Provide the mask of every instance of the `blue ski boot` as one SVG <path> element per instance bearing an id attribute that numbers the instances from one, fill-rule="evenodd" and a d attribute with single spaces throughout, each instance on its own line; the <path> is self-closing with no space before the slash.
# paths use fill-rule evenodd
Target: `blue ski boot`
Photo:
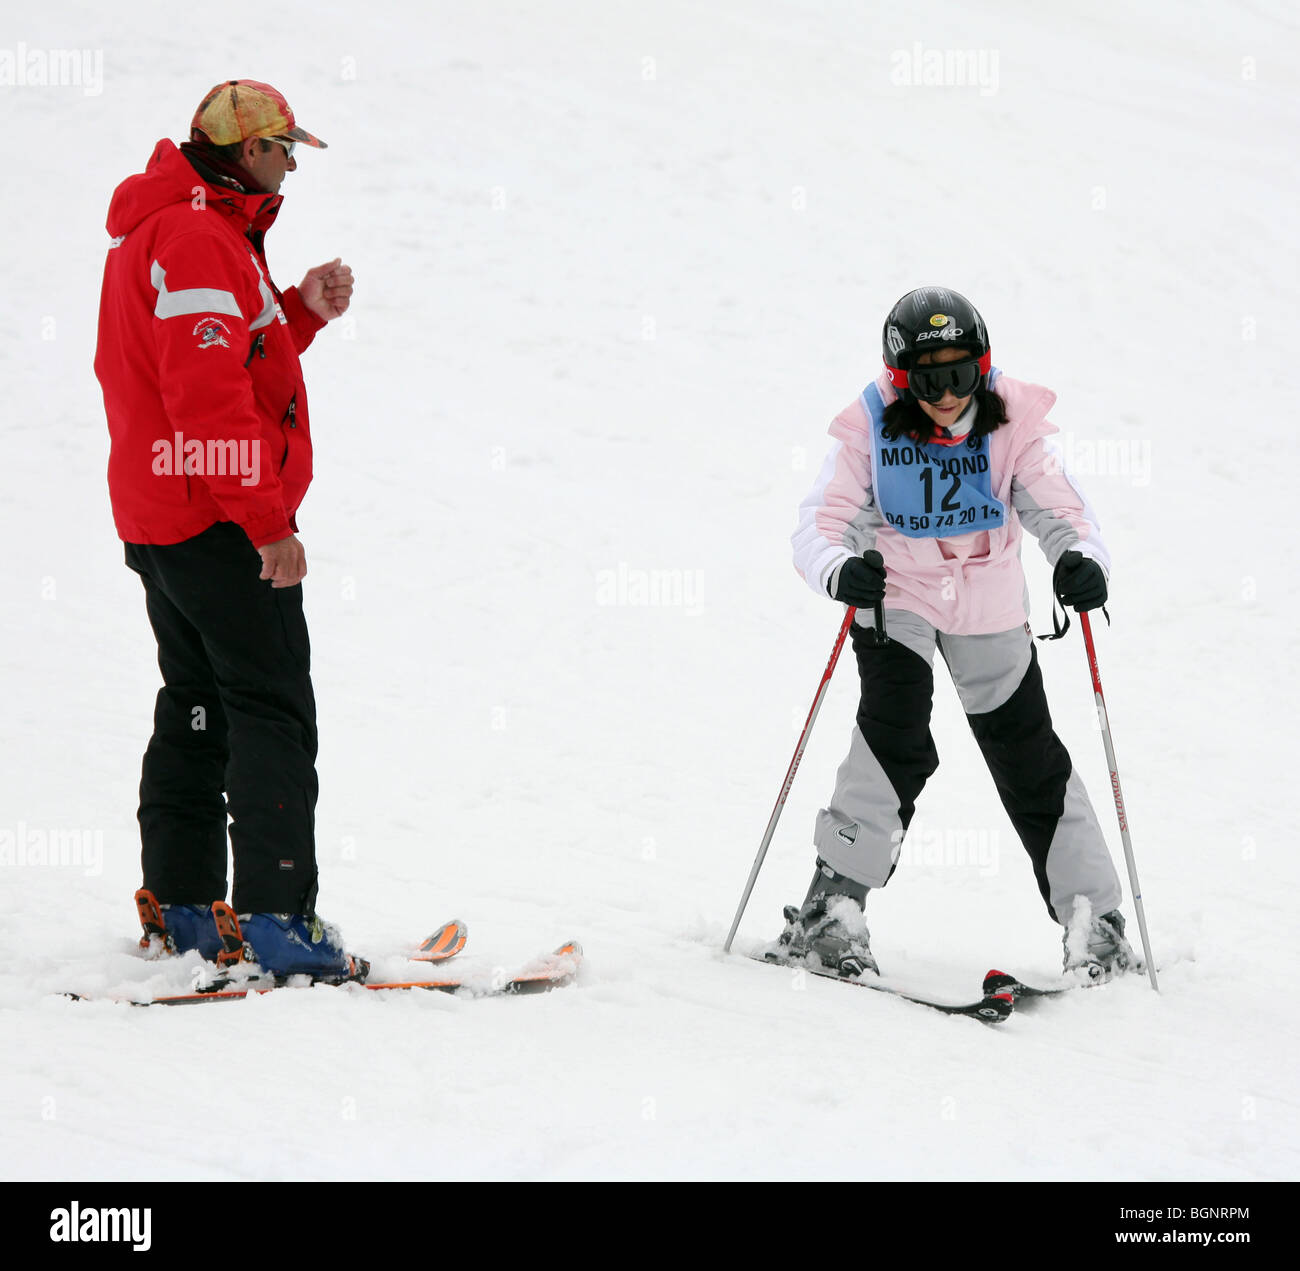
<path id="1" fill-rule="evenodd" d="M 346 953 L 338 929 L 315 916 L 267 913 L 239 915 L 238 922 L 243 942 L 245 964 L 255 964 L 259 973 L 280 979 L 296 975 L 306 975 L 315 980 L 333 983 L 364 979 L 370 968 L 367 963 Z"/>
<path id="2" fill-rule="evenodd" d="M 196 949 L 205 961 L 215 961 L 222 948 L 210 905 L 184 904 L 160 904 L 152 892 L 143 888 L 136 892 L 134 897 L 144 933 L 140 941 L 140 948 L 153 956 L 168 954 L 182 954 Z"/>

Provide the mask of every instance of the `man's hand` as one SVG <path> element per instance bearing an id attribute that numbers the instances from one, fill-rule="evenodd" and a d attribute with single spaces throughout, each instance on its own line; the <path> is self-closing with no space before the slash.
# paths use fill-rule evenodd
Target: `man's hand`
<path id="1" fill-rule="evenodd" d="M 274 589 L 295 586 L 301 582 L 307 571 L 304 547 L 295 535 L 290 536 L 257 549 L 262 559 L 262 568 L 259 578 L 264 581 L 269 580 Z"/>
<path id="2" fill-rule="evenodd" d="M 353 274 L 350 267 L 342 263 L 341 258 L 337 258 L 333 261 L 316 267 L 307 272 L 298 289 L 300 298 L 309 311 L 326 322 L 342 315 L 349 306 L 354 285 Z"/>

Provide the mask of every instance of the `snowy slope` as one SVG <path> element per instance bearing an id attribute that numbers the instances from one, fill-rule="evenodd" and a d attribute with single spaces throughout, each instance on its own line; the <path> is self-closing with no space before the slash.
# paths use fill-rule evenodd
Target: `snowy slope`
<path id="1" fill-rule="evenodd" d="M 4 754 L 0 780 L 0 1112 L 4 1177 L 156 1177 L 158 1127 L 219 1121 L 235 1131 L 169 1147 L 165 1168 L 187 1178 L 617 1177 L 805 1177 L 821 1171 L 789 1150 L 793 1128 L 832 1123 L 841 1178 L 1279 1178 L 1300 1173 L 1292 984 L 1298 612 L 1285 465 L 1262 454 L 1298 384 L 1284 328 L 1295 282 L 1295 20 L 1282 1 L 1168 6 L 796 3 L 373 4 L 361 30 L 351 4 L 225 5 L 230 34 L 194 38 L 190 14 L 162 4 L 72 1 L 16 23 L 9 48 L 101 52 L 102 84 L 0 87 L 6 167 L 24 178 L 0 207 L 8 285 L 1 294 Z M 826 444 L 825 424 L 876 372 L 881 314 L 906 289 L 939 280 L 982 307 L 1003 369 L 1058 391 L 1057 420 L 1117 562 L 1099 653 L 1164 993 L 1127 981 L 989 1030 L 719 953 L 840 615 L 790 570 L 787 534 Z M 158 678 L 137 581 L 122 566 L 102 479 L 108 443 L 91 363 L 108 194 L 164 134 L 179 140 L 201 92 L 227 75 L 270 79 L 331 148 L 302 156 L 268 252 L 281 285 L 339 254 L 359 277 L 354 307 L 307 355 L 318 476 L 301 515 L 321 730 L 321 907 L 361 951 L 390 956 L 454 913 L 489 966 L 577 936 L 589 955 L 580 987 L 525 1002 L 282 993 L 219 1010 L 144 1012 L 52 996 L 186 976 L 136 961 L 130 895 L 139 880 L 133 797 Z M 915 851 L 867 910 L 882 967 L 915 988 L 960 997 L 993 964 L 1048 978 L 1060 946 L 948 685 L 939 683 L 934 724 L 943 766 L 919 805 Z M 834 683 L 737 942 L 747 948 L 772 935 L 811 871 L 810 831 L 852 729 L 855 685 L 847 662 Z M 1076 637 L 1041 649 L 1055 718 L 1119 850 L 1082 649 Z M 1031 540 L 1025 557 L 1044 630 L 1048 574 Z M 216 1034 L 239 1076 L 213 1079 Z"/>

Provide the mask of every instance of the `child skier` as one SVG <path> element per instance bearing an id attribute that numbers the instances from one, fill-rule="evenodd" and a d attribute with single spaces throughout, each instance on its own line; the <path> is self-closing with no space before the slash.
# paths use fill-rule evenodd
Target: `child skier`
<path id="1" fill-rule="evenodd" d="M 1058 430 L 1045 418 L 1056 396 L 1044 387 L 1002 376 L 992 365 L 987 329 L 969 300 L 944 288 L 921 288 L 908 293 L 892 309 L 883 328 L 884 373 L 831 423 L 833 445 L 801 510 L 793 539 L 795 567 L 817 593 L 859 608 L 851 632 L 862 684 L 857 724 L 829 806 L 819 812 L 815 825 L 816 870 L 803 906 L 785 908 L 786 928 L 764 954 L 775 961 L 812 960 L 846 978 L 878 973 L 863 912 L 868 889 L 885 886 L 896 865 L 918 795 L 939 764 L 930 729 L 934 653 L 942 655 L 1008 815 L 1031 860 L 1049 915 L 1064 927 L 1065 969 L 1093 982 L 1141 965 L 1124 936 L 1120 884 L 1087 792 L 1051 722 L 1027 614 L 1027 590 L 1019 556 L 1022 525 L 1035 535 L 1054 570 L 1053 586 L 1060 603 L 1085 612 L 1106 603 L 1109 557 L 1091 508 L 1047 439 Z M 888 641 L 877 644 L 872 606 L 883 599 Z"/>

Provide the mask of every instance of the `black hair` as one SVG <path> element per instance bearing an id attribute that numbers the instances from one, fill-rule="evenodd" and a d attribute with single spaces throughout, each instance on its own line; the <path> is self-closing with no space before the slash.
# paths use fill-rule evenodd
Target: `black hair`
<path id="1" fill-rule="evenodd" d="M 233 163 L 238 163 L 241 159 L 243 147 L 246 139 L 224 145 L 214 145 L 200 130 L 194 129 L 192 135 L 192 140 L 207 153 L 216 158 Z M 261 153 L 265 153 L 269 150 L 272 143 L 264 138 L 259 138 Z"/>
<path id="2" fill-rule="evenodd" d="M 897 399 L 886 406 L 883 413 L 883 437 L 889 441 L 895 441 L 905 435 L 915 442 L 923 444 L 932 440 L 938 435 L 939 428 L 922 409 L 918 401 L 909 394 L 909 400 Z M 997 393 L 980 385 L 973 394 L 977 409 L 976 417 L 969 434 L 976 437 L 991 433 L 1008 420 L 1005 403 Z"/>

